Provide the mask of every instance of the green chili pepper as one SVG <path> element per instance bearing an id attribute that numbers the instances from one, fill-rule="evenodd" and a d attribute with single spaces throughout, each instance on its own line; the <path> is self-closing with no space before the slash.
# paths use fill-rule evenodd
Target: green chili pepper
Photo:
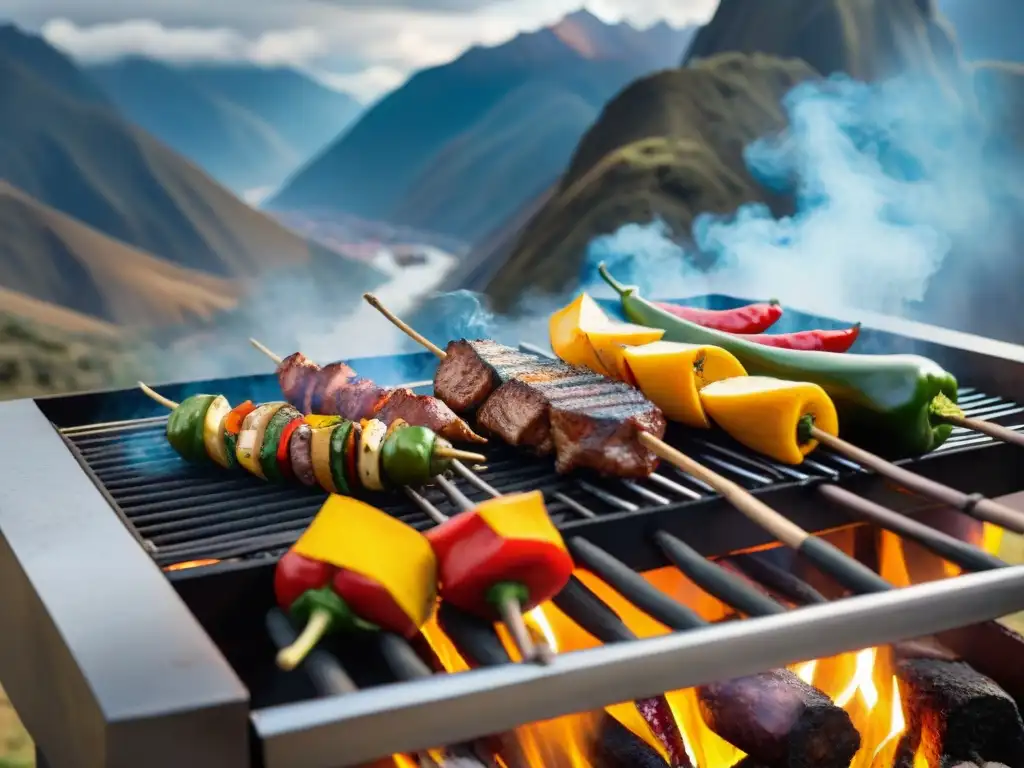
<path id="1" fill-rule="evenodd" d="M 434 432 L 422 426 L 409 426 L 394 430 L 386 439 L 381 450 L 382 469 L 390 482 L 396 486 L 420 487 L 444 469 L 437 467 L 432 454 L 438 439 Z"/>
<path id="2" fill-rule="evenodd" d="M 331 435 L 330 448 L 330 470 L 335 486 L 341 494 L 348 495 L 352 492 L 346 471 L 347 455 L 346 449 L 349 436 L 353 428 L 353 422 L 345 420 L 335 427 Z"/>
<path id="3" fill-rule="evenodd" d="M 283 406 L 272 417 L 264 433 L 263 442 L 259 449 L 259 457 L 260 467 L 269 482 L 284 482 L 284 477 L 277 460 L 277 452 L 281 436 L 285 426 L 293 420 L 302 416 L 301 412 L 290 406 Z"/>
<path id="4" fill-rule="evenodd" d="M 209 461 L 204 442 L 204 424 L 206 412 L 217 396 L 213 395 L 200 394 L 189 397 L 178 405 L 171 413 L 167 424 L 166 435 L 170 444 L 186 461 L 193 462 Z"/>
<path id="5" fill-rule="evenodd" d="M 598 269 L 602 277 L 619 295 L 624 313 L 629 322 L 665 330 L 664 340 L 717 346 L 731 352 L 751 374 L 815 383 L 824 388 L 837 406 L 842 436 L 866 448 L 888 456 L 918 455 L 933 450 L 947 440 L 953 429 L 942 417 L 961 412 L 956 404 L 958 386 L 955 377 L 933 361 L 918 355 L 869 355 L 782 349 L 753 343 L 734 335 L 699 326 L 665 311 L 640 296 L 637 286 L 625 286 L 617 282 L 602 263 Z"/>

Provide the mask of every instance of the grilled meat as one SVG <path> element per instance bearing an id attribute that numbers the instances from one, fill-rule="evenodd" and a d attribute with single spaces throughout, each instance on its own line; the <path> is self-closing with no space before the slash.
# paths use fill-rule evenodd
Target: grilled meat
<path id="1" fill-rule="evenodd" d="M 427 427 L 448 440 L 458 442 L 486 442 L 477 434 L 443 402 L 434 397 L 417 394 L 406 388 L 382 388 L 370 380 L 358 377 L 353 369 L 345 363 L 336 363 L 320 367 L 300 353 L 295 353 L 281 361 L 277 369 L 279 384 L 285 399 L 295 407 L 308 414 L 337 415 L 352 421 L 376 418 L 388 424 L 399 417 L 411 425 Z"/>
<path id="2" fill-rule="evenodd" d="M 489 341 L 451 341 L 435 376 L 435 390 L 440 398 L 461 413 L 477 408 L 477 427 L 499 436 L 510 445 L 528 447 L 541 455 L 556 452 L 556 470 L 565 473 L 579 467 L 622 477 L 646 477 L 656 468 L 657 458 L 637 441 L 641 430 L 662 438 L 667 424 L 662 412 L 633 387 L 558 360 L 548 360 Z"/>
<path id="3" fill-rule="evenodd" d="M 558 361 L 548 361 L 490 340 L 470 341 L 464 339 L 450 342 L 446 350 L 446 356 L 439 365 L 434 378 L 434 389 L 436 396 L 446 403 L 457 413 L 471 413 L 481 406 L 498 387 L 519 375 L 549 367 L 553 369 L 563 364 Z"/>

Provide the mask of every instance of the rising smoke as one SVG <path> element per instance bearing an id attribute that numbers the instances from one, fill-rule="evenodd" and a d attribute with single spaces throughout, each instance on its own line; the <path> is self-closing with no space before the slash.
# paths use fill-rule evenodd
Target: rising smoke
<path id="1" fill-rule="evenodd" d="M 798 86 L 783 100 L 791 127 L 781 136 L 767 137 L 746 149 L 747 168 L 766 188 L 793 196 L 796 214 L 776 220 L 764 205 L 749 205 L 728 217 L 700 216 L 686 239 L 674 237 L 661 222 L 628 225 L 591 243 L 578 285 L 557 296 L 528 294 L 513 317 L 493 317 L 480 297 L 463 290 L 433 298 L 412 318 L 424 334 L 439 343 L 458 337 L 491 337 L 507 343 L 545 341 L 548 316 L 582 287 L 596 296 L 612 295 L 596 275 L 596 265 L 603 260 L 621 280 L 639 285 L 646 294 L 662 298 L 718 293 L 759 300 L 775 298 L 786 304 L 827 315 L 837 306 L 922 318 L 919 309 L 939 283 L 952 285 L 961 297 L 970 295 L 984 267 L 1002 268 L 1015 239 L 1007 211 L 1024 211 L 1024 199 L 1014 166 L 995 160 L 987 153 L 983 122 L 973 100 L 938 91 L 936 84 L 904 78 L 869 85 L 840 77 Z M 418 352 L 419 348 L 361 302 L 281 301 L 251 302 L 261 310 L 244 316 L 228 339 L 223 335 L 175 357 L 179 364 L 171 378 L 182 380 L 272 371 L 274 367 L 247 346 L 243 337 L 255 334 L 285 354 L 300 348 L 320 363 L 345 357 Z M 397 279 L 388 301 L 403 314 L 433 278 L 410 274 Z M 962 328 L 965 307 L 947 299 L 928 320 Z M 691 257 L 697 252 L 714 257 L 711 271 L 698 270 Z M 311 290 L 278 285 L 290 295 L 312 296 Z M 1007 322 L 1019 327 L 1015 314 Z"/>
<path id="2" fill-rule="evenodd" d="M 717 293 L 760 299 L 774 297 L 788 304 L 814 309 L 842 306 L 892 314 L 914 314 L 936 276 L 960 280 L 962 290 L 970 291 L 970 270 L 1012 251 L 1012 237 L 1005 214 L 1022 200 L 1016 175 L 987 155 L 982 120 L 973 100 L 938 91 L 937 85 L 905 77 L 879 84 L 864 84 L 844 77 L 801 84 L 783 101 L 791 126 L 783 135 L 758 141 L 744 155 L 751 174 L 770 190 L 793 195 L 796 214 L 776 220 L 764 205 L 747 205 L 728 218 L 704 215 L 696 219 L 690 246 L 679 246 L 662 223 L 631 224 L 591 244 L 582 280 L 597 293 L 607 294 L 595 281 L 594 265 L 605 260 L 620 277 L 662 297 Z M 694 250 L 715 257 L 712 271 L 699 271 L 689 257 Z M 955 327 L 959 318 L 942 318 Z"/>

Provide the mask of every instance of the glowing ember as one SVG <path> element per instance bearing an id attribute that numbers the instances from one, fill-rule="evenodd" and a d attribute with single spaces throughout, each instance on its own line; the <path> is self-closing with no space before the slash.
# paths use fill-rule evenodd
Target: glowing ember
<path id="1" fill-rule="evenodd" d="M 163 571 L 177 571 L 217 564 L 221 561 L 217 559 L 201 559 L 173 564 L 164 568 Z"/>

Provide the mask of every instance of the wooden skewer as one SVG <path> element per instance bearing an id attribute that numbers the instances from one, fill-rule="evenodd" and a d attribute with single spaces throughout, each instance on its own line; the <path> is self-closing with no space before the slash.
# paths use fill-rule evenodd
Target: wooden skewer
<path id="1" fill-rule="evenodd" d="M 825 540 L 817 538 L 765 504 L 740 486 L 689 457 L 650 433 L 641 432 L 639 439 L 647 448 L 664 460 L 709 485 L 747 518 L 786 545 L 801 552 L 848 588 L 862 592 L 872 592 L 892 589 L 891 585 L 858 561 L 847 556 Z M 385 308 L 371 294 L 364 294 L 364 298 L 398 328 L 443 358 L 446 354 Z"/>
<path id="2" fill-rule="evenodd" d="M 998 525 L 1015 533 L 1024 533 L 1024 514 L 1005 505 L 977 494 L 968 494 L 912 472 L 811 425 L 802 425 L 809 437 L 822 445 L 895 482 L 923 496 L 953 507 L 975 518 Z"/>
<path id="3" fill-rule="evenodd" d="M 179 403 L 169 399 L 160 394 L 141 381 L 137 382 L 137 384 L 141 391 L 153 400 L 163 405 L 172 411 L 179 406 Z"/>
<path id="4" fill-rule="evenodd" d="M 263 344 L 254 338 L 249 338 L 251 345 L 264 354 L 278 365 L 283 361 L 283 358 L 275 353 Z"/>
<path id="5" fill-rule="evenodd" d="M 457 459 L 474 463 L 479 464 L 487 460 L 483 454 L 457 449 L 446 444 L 435 445 L 433 454 L 439 458 Z M 263 344 L 254 338 L 248 339 L 254 347 L 279 365 L 283 358 L 275 353 Z M 443 351 L 438 350 L 444 356 Z"/>
<path id="6" fill-rule="evenodd" d="M 363 298 L 394 325 L 411 338 L 433 353 L 434 355 L 443 360 L 446 356 L 446 352 L 433 343 L 395 315 L 383 305 L 375 295 L 371 293 L 364 293 Z"/>
<path id="7" fill-rule="evenodd" d="M 996 424 L 982 420 L 963 416 L 945 415 L 942 420 L 952 425 L 982 433 L 1001 441 L 1024 448 L 1024 433 Z"/>

